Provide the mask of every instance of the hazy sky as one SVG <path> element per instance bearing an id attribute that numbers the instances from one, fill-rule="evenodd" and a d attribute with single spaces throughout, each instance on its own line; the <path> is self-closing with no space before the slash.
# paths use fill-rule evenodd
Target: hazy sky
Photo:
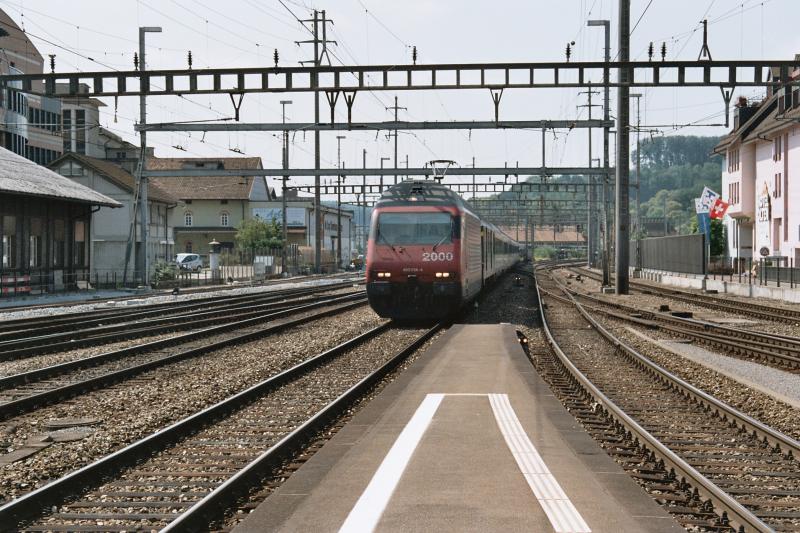
<path id="1" fill-rule="evenodd" d="M 273 49 L 279 49 L 281 65 L 292 65 L 311 56 L 309 47 L 294 44 L 310 36 L 278 0 L 79 0 L 64 3 L 51 0 L 0 0 L 0 6 L 25 28 L 43 55 L 55 52 L 58 71 L 132 69 L 138 26 L 162 26 L 163 34 L 148 34 L 147 64 L 151 68 L 185 68 L 188 50 L 192 50 L 195 68 L 272 65 Z M 299 18 L 308 18 L 311 9 L 325 9 L 335 23 L 330 37 L 339 43 L 331 49 L 334 63 L 380 64 L 411 63 L 411 46 L 418 47 L 419 63 L 563 60 L 567 42 L 574 41 L 573 60 L 602 60 L 602 28 L 586 28 L 587 19 L 612 19 L 612 55 L 616 54 L 616 0 L 434 0 L 283 0 Z M 632 34 L 632 58 L 645 60 L 648 42 L 667 43 L 669 59 L 696 59 L 702 43 L 701 17 L 709 18 L 710 46 L 714 59 L 762 58 L 791 59 L 800 49 L 800 34 L 796 30 L 800 12 L 799 0 L 632 0 L 632 25 L 646 12 Z M 541 135 L 540 131 L 400 132 L 400 160 L 408 154 L 412 168 L 432 159 L 452 159 L 467 166 L 475 156 L 478 166 L 541 165 Z M 718 124 L 724 121 L 722 100 L 717 89 L 648 89 L 642 103 L 643 124 L 658 126 L 652 135 L 696 134 L 713 135 L 724 133 L 721 127 L 675 128 L 685 123 Z M 201 134 L 157 133 L 147 137 L 159 156 L 233 156 L 232 147 L 263 159 L 265 167 L 280 166 L 280 137 L 267 133 L 209 133 L 201 144 Z M 414 91 L 399 94 L 402 120 L 488 120 L 494 117 L 489 91 Z M 501 119 L 541 119 L 586 118 L 585 99 L 577 90 L 507 90 L 501 104 Z M 149 122 L 212 119 L 233 116 L 228 95 L 217 97 L 149 98 Z M 242 107 L 242 121 L 280 121 L 280 99 L 294 100 L 288 111 L 289 121 L 313 121 L 313 98 L 306 94 L 246 95 Z M 588 160 L 586 132 L 576 130 L 569 134 L 547 132 L 547 166 L 585 166 Z M 361 166 L 362 148 L 368 151 L 368 166 L 379 166 L 380 157 L 391 156 L 394 144 L 383 135 L 346 132 L 341 155 L 347 166 Z M 113 99 L 106 99 L 101 123 L 138 145 L 133 125 L 138 113 L 138 98 L 120 99 L 115 123 Z M 377 92 L 357 95 L 352 119 L 360 121 L 388 120 L 395 93 Z M 313 167 L 313 135 L 298 134 L 293 137 L 291 163 L 292 167 Z M 323 166 L 336 166 L 336 131 L 322 135 Z M 346 120 L 346 108 L 342 98 L 337 109 L 338 120 Z M 761 90 L 736 91 L 752 98 L 764 94 Z M 327 105 L 323 99 L 323 121 L 328 119 Z M 595 147 L 602 141 L 597 131 Z"/>

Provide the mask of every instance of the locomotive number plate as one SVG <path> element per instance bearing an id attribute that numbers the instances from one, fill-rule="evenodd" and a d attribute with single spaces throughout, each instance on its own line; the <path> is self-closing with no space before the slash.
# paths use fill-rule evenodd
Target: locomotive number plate
<path id="1" fill-rule="evenodd" d="M 453 252 L 423 252 L 422 257 L 422 262 L 437 261 L 453 261 Z"/>

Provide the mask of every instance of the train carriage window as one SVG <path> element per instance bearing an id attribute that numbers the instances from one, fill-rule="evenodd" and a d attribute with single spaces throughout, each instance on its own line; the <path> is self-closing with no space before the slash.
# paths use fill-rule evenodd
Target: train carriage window
<path id="1" fill-rule="evenodd" d="M 379 215 L 377 238 L 394 245 L 407 244 L 427 244 L 431 245 L 451 243 L 453 239 L 459 236 L 459 224 L 458 219 L 453 217 L 448 213 L 439 212 L 435 213 L 421 212 L 386 212 Z"/>

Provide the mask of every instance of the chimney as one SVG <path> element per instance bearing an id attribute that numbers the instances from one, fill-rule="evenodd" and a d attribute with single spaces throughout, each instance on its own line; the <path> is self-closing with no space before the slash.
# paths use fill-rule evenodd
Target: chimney
<path id="1" fill-rule="evenodd" d="M 738 130 L 743 125 L 757 112 L 759 108 L 757 105 L 749 106 L 748 103 L 747 98 L 740 95 L 735 104 L 734 117 L 734 131 Z"/>

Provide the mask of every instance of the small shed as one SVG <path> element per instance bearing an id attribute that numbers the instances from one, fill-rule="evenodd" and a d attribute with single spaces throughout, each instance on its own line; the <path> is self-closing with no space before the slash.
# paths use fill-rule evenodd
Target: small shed
<path id="1" fill-rule="evenodd" d="M 90 267 L 89 240 L 93 208 L 102 207 L 120 207 L 120 203 L 37 164 L 4 148 L 0 148 L 0 255 L 0 297 L 35 294 L 88 287 Z"/>

